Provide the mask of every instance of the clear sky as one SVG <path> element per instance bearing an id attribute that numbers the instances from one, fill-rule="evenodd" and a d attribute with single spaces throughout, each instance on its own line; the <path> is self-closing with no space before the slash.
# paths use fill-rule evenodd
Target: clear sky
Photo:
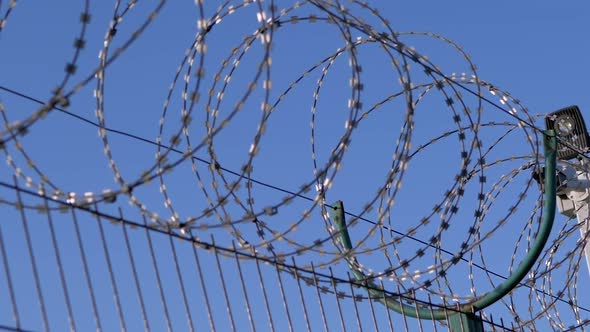
<path id="1" fill-rule="evenodd" d="M 531 168 L 542 159 L 541 130 L 545 113 L 576 104 L 589 119 L 587 91 L 590 5 L 581 1 L 478 2 L 460 1 L 371 1 L 367 7 L 348 1 L 263 1 L 158 2 L 154 1 L 70 2 L 0 1 L 0 100 L 5 162 L 0 170 L 1 228 L 4 244 L 25 329 L 44 329 L 41 314 L 31 308 L 36 301 L 24 218 L 28 220 L 42 277 L 46 301 L 60 303 L 51 307 L 49 326 L 65 329 L 67 305 L 57 287 L 60 279 L 47 215 L 28 209 L 23 217 L 13 204 L 60 206 L 29 194 L 19 198 L 13 187 L 16 174 L 19 186 L 46 193 L 61 202 L 92 202 L 100 212 L 143 224 L 144 218 L 158 226 L 187 224 L 197 239 L 230 249 L 234 244 L 246 253 L 253 247 L 260 256 L 296 259 L 296 265 L 346 279 L 348 270 L 338 246 L 330 238 L 331 223 L 322 205 L 344 200 L 353 246 L 366 273 L 389 274 L 383 278 L 387 290 L 409 293 L 434 302 L 462 302 L 490 291 L 515 269 L 529 247 L 542 214 L 540 189 L 531 178 Z M 545 252 L 533 271 L 544 276 L 486 311 L 509 322 L 519 319 L 538 321 L 536 327 L 560 329 L 590 318 L 589 278 L 573 221 L 558 215 Z M 56 234 L 74 307 L 89 306 L 85 286 L 71 213 L 53 217 L 60 221 Z M 83 227 L 91 269 L 101 276 L 94 286 L 101 309 L 113 298 L 96 225 Z M 120 228 L 104 224 L 111 251 L 119 253 L 133 247 L 136 262 L 155 284 L 145 232 L 136 229 L 128 233 L 136 245 L 127 246 Z M 128 308 L 132 328 L 141 327 L 128 261 L 115 254 L 115 270 Z M 166 265 L 163 284 L 178 283 L 167 237 L 156 238 L 156 256 Z M 177 244 L 185 282 L 198 279 L 190 245 Z M 208 328 L 206 315 L 198 309 L 204 290 L 193 284 L 200 300 L 188 305 L 200 327 Z M 54 103 L 61 108 L 39 118 L 40 104 L 50 102 L 58 86 L 66 97 Z M 10 300 L 0 300 L 0 325 L 15 326 Z M 89 309 L 73 315 L 80 330 L 94 325 Z M 245 284 L 259 286 L 252 261 L 245 260 Z M 217 280 L 208 284 L 214 307 L 224 307 Z M 156 289 L 145 285 L 146 303 L 159 303 Z M 182 316 L 182 302 L 169 299 L 172 317 Z M 284 315 L 272 308 L 277 329 L 287 323 Z M 228 288 L 230 298 L 243 295 L 236 280 Z M 119 195 L 115 205 L 104 201 L 104 189 Z M 113 309 L 102 316 L 113 318 L 103 328 L 118 328 Z M 215 271 L 214 255 L 200 263 L 210 272 Z M 0 273 L 0 291 L 10 289 L 5 273 Z M 153 329 L 165 328 L 165 319 L 152 318 Z M 296 294 L 292 276 L 284 274 L 290 281 L 286 297 Z M 322 317 L 311 315 L 311 325 L 321 330 Z M 345 316 L 353 316 L 352 301 L 345 299 Z M 261 27 L 272 20 L 271 5 L 276 7 L 273 29 Z M 223 330 L 225 311 L 213 311 Z M 262 306 L 263 299 L 255 290 L 251 303 Z M 171 319 L 174 329 L 184 329 L 179 317 Z M 459 264 L 447 265 L 456 253 L 461 253 Z M 270 297 L 279 298 L 278 288 L 269 286 Z M 81 220 L 94 220 L 92 215 L 79 210 Z M 27 135 L 14 137 L 24 123 Z M 163 309 L 155 306 L 146 311 L 155 315 Z M 262 314 L 259 329 L 269 328 Z"/>

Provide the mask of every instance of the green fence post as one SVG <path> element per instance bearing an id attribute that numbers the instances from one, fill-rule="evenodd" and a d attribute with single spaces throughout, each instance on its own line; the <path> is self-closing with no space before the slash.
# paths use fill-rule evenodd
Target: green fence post
<path id="1" fill-rule="evenodd" d="M 361 270 L 357 268 L 358 262 L 352 250 L 353 246 L 346 224 L 343 202 L 338 200 L 333 206 L 332 220 L 337 232 L 336 237 L 344 248 L 346 260 L 355 279 L 364 284 L 369 294 L 374 300 L 383 304 L 389 309 L 408 316 L 420 319 L 442 320 L 447 319 L 451 332 L 483 332 L 483 322 L 477 312 L 495 303 L 515 288 L 529 272 L 542 252 L 551 231 L 554 222 L 556 203 L 556 181 L 555 177 L 556 165 L 557 140 L 553 130 L 546 130 L 543 135 L 543 141 L 545 162 L 544 201 L 543 217 L 536 237 L 526 256 L 511 275 L 501 284 L 491 291 L 467 303 L 458 304 L 457 311 L 442 309 L 434 310 L 425 306 L 415 303 L 415 307 L 403 303 L 395 296 L 386 296 L 382 288 L 367 278 Z"/>
<path id="2" fill-rule="evenodd" d="M 463 313 L 460 313 L 449 316 L 448 320 L 450 329 L 453 332 L 484 332 L 483 323 L 480 316 L 476 314 Z"/>

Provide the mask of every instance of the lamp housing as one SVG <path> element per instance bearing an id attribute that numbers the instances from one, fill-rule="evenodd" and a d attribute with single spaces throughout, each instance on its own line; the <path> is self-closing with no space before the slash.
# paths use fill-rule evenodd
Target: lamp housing
<path id="1" fill-rule="evenodd" d="M 575 158 L 579 155 L 579 150 L 583 151 L 590 151 L 590 140 L 584 120 L 580 110 L 578 106 L 574 105 L 572 106 L 566 107 L 552 113 L 545 117 L 546 128 L 554 130 L 558 138 L 557 151 L 557 158 L 561 160 L 569 160 Z M 578 149 L 578 152 L 562 143 L 564 142 Z"/>

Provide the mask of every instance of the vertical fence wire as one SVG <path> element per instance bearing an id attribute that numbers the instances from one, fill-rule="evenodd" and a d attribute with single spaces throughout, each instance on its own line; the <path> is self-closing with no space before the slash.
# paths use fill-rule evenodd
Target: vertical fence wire
<path id="1" fill-rule="evenodd" d="M 47 212 L 46 211 L 47 222 L 49 227 L 52 246 L 54 255 L 56 259 L 57 267 L 59 273 L 60 283 L 62 290 L 66 306 L 67 313 L 69 326 L 71 331 L 76 331 L 76 327 L 69 294 L 63 266 L 55 231 L 54 227 L 54 223 L 47 198 L 44 198 L 44 206 Z"/>
<path id="2" fill-rule="evenodd" d="M 10 271 L 9 264 L 4 244 L 4 241 L 2 233 L 1 224 L 0 225 L 0 252 L 2 259 L 7 286 L 8 291 L 11 305 L 12 317 L 14 321 L 16 329 L 19 330 L 21 327 L 20 319 L 14 288 Z"/>
<path id="3" fill-rule="evenodd" d="M 437 332 L 437 322 L 434 318 L 434 314 L 432 310 L 430 312 L 430 319 L 432 323 L 434 332 Z M 430 294 L 428 294 L 427 299 L 429 307 L 433 308 L 432 307 L 432 303 Z M 418 305 L 417 302 L 416 305 Z"/>
<path id="4" fill-rule="evenodd" d="M 33 274 L 39 307 L 43 324 L 45 331 L 50 329 L 46 310 L 45 301 L 43 296 L 37 264 L 33 248 L 31 236 L 24 208 L 24 204 L 22 199 L 22 195 L 20 190 L 16 190 L 17 202 L 17 208 L 19 211 L 23 227 L 29 260 L 33 273 Z M 19 188 L 18 187 L 18 182 L 16 176 L 14 176 L 13 179 L 15 187 Z"/>
<path id="5" fill-rule="evenodd" d="M 103 227 L 103 219 L 98 215 L 96 215 L 96 219 L 98 227 L 100 239 L 103 251 L 104 256 L 106 261 L 109 278 L 113 292 L 113 296 L 116 308 L 118 315 L 120 326 L 122 331 L 126 331 L 126 325 L 118 288 L 112 263 L 110 251 L 106 241 L 105 235 Z M 98 210 L 96 203 L 95 205 L 95 209 Z"/>
<path id="6" fill-rule="evenodd" d="M 151 264 L 156 277 L 157 287 L 159 292 L 160 302 L 162 306 L 167 327 L 168 331 L 173 331 L 168 307 L 165 295 L 157 260 L 155 255 L 154 250 L 151 232 L 149 230 L 148 224 L 144 215 L 142 219 L 145 228 L 145 232 L 149 251 Z"/>
<path id="7" fill-rule="evenodd" d="M 293 332 L 293 327 L 291 317 L 288 306 L 288 302 L 286 298 L 282 280 L 281 275 L 278 264 L 274 264 L 275 269 L 277 274 L 277 277 L 279 285 L 279 289 L 281 294 L 281 298 L 283 302 L 283 305 L 287 319 L 287 321 L 289 328 L 289 332 Z"/>
<path id="8" fill-rule="evenodd" d="M 133 277 L 133 280 L 139 303 L 143 323 L 145 331 L 151 331 L 150 326 L 148 318 L 146 312 L 145 302 L 144 300 L 142 288 L 139 280 L 136 266 L 132 248 L 130 244 L 126 223 L 121 223 L 121 225 L 124 237 L 126 249 L 130 263 Z M 122 218 L 122 212 L 119 208 L 119 213 Z"/>
<path id="9" fill-rule="evenodd" d="M 175 241 L 174 241 L 169 229 L 168 236 L 169 242 L 177 278 L 179 287 L 181 292 L 183 304 L 187 321 L 188 327 L 191 332 L 195 330 L 189 304 L 186 293 L 186 289 L 184 281 L 178 260 L 178 256 L 177 254 Z"/>
<path id="10" fill-rule="evenodd" d="M 349 282 L 350 289 L 351 295 L 351 300 L 353 304 L 354 311 L 355 313 L 358 330 L 362 332 L 362 328 L 357 302 L 357 295 L 355 295 L 355 290 L 354 292 L 355 285 L 351 282 Z M 347 271 L 348 281 L 353 280 L 350 274 Z"/>
<path id="11" fill-rule="evenodd" d="M 342 310 L 339 297 L 339 293 L 336 287 L 336 283 L 334 279 L 334 276 L 332 268 L 329 269 L 330 272 L 332 290 L 337 306 L 338 312 L 340 320 L 342 331 L 346 331 L 346 327 L 344 318 L 342 312 Z"/>
<path id="12" fill-rule="evenodd" d="M 315 286 L 315 291 L 318 301 L 320 309 L 321 316 L 325 331 L 329 331 L 329 329 L 324 307 L 320 293 L 320 288 L 318 278 L 313 263 L 311 264 L 311 268 L 313 275 L 313 286 Z"/>
<path id="13" fill-rule="evenodd" d="M 200 286 L 203 293 L 203 297 L 205 301 L 206 306 L 209 325 L 212 332 L 216 330 L 213 316 L 209 299 L 207 288 L 205 284 L 204 276 L 203 274 L 199 257 L 197 250 L 197 245 L 192 245 L 192 250 L 195 263 L 196 269 L 198 273 L 199 281 Z M 192 237 L 192 232 L 188 234 Z"/>
<path id="14" fill-rule="evenodd" d="M 236 331 L 236 327 L 230 301 L 227 290 L 226 283 L 222 269 L 220 263 L 218 250 L 215 246 L 215 242 L 212 237 L 213 250 L 215 257 L 216 264 L 218 275 L 220 279 L 221 284 L 224 298 L 229 321 L 231 326 L 232 331 Z"/>
<path id="15" fill-rule="evenodd" d="M 444 305 L 443 309 L 446 321 L 448 322 L 449 320 L 449 314 L 448 312 L 446 300 L 443 299 L 443 305 Z M 452 332 L 448 323 L 447 326 L 447 330 L 450 332 Z"/>
<path id="16" fill-rule="evenodd" d="M 391 314 L 390 310 L 386 310 L 387 320 L 390 331 L 393 331 L 393 323 L 391 318 Z M 386 298 L 385 292 L 381 292 L 382 296 L 382 300 L 384 301 L 385 304 Z M 384 286 L 382 279 L 380 282 L 381 289 L 385 289 Z"/>
<path id="17" fill-rule="evenodd" d="M 402 296 L 398 297 L 398 301 L 400 305 L 401 311 L 401 317 L 402 317 L 406 332 L 407 331 L 409 331 L 409 328 L 405 313 L 404 311 L 405 311 L 402 300 Z M 400 288 L 398 284 L 397 288 L 397 292 L 400 293 Z"/>
<path id="18" fill-rule="evenodd" d="M 419 310 L 418 303 L 414 302 L 414 304 L 415 312 L 417 317 L 420 317 L 419 312 Z M 418 327 L 419 325 L 419 330 L 423 330 L 422 321 L 422 319 L 417 319 Z M 416 292 L 412 291 L 412 297 L 415 298 L 415 293 Z M 436 321 L 433 321 L 433 325 L 435 322 Z"/>
<path id="19" fill-rule="evenodd" d="M 304 318 L 306 325 L 307 331 L 311 331 L 311 328 L 309 320 L 308 312 L 306 304 L 305 298 L 303 295 L 300 278 L 299 274 L 295 273 L 295 277 L 298 290 L 299 298 L 300 299 L 303 312 Z M 292 263 L 294 267 L 296 267 L 296 263 L 294 258 L 292 256 Z"/>
<path id="20" fill-rule="evenodd" d="M 264 304 L 266 309 L 267 317 L 269 322 L 269 326 L 271 331 L 275 331 L 275 329 L 273 319 L 268 300 L 268 296 L 266 290 L 264 279 L 261 272 L 259 261 L 258 259 L 255 260 L 256 264 L 256 270 L 258 275 L 258 279 L 262 293 L 263 301 L 264 299 Z"/>
<path id="21" fill-rule="evenodd" d="M 252 310 L 251 308 L 246 285 L 245 283 L 244 276 L 241 265 L 241 261 L 238 256 L 236 251 L 235 242 L 232 242 L 232 248 L 234 251 L 234 256 L 237 268 L 240 281 L 241 288 L 242 294 L 244 298 L 248 320 L 252 332 L 256 332 L 256 329 L 252 315 Z"/>
<path id="22" fill-rule="evenodd" d="M 87 258 L 79 228 L 77 215 L 75 209 L 71 209 L 72 222 L 76 237 L 76 241 L 82 263 L 83 272 L 84 274 L 86 287 L 88 291 L 91 302 L 93 316 L 96 326 L 96 331 L 102 331 L 101 321 L 100 316 L 97 305 L 96 298 L 92 281 L 90 275 Z"/>
<path id="23" fill-rule="evenodd" d="M 377 322 L 377 318 L 376 318 L 374 305 L 373 298 L 370 293 L 369 295 L 367 296 L 370 307 L 370 311 L 374 328 L 375 331 L 379 331 L 379 327 Z M 368 286 L 365 281 L 365 286 L 369 287 Z"/>

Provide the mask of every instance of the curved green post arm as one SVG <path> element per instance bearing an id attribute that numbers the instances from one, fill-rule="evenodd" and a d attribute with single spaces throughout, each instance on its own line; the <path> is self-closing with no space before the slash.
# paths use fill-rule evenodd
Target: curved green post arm
<path id="1" fill-rule="evenodd" d="M 517 286 L 531 269 L 542 252 L 550 234 L 554 222 L 556 198 L 556 180 L 554 175 L 556 168 L 556 155 L 557 141 L 553 130 L 546 130 L 543 137 L 545 163 L 544 196 L 544 207 L 543 216 L 538 233 L 527 255 L 512 274 L 501 284 L 493 290 L 468 303 L 460 304 L 459 308 L 461 312 L 474 313 L 485 308 L 499 300 Z M 436 310 L 416 304 L 412 305 L 404 304 L 399 297 L 386 295 L 382 287 L 369 280 L 360 269 L 355 268 L 358 266 L 356 257 L 351 253 L 352 243 L 347 229 L 342 201 L 337 201 L 333 206 L 333 222 L 336 226 L 337 236 L 345 250 L 346 259 L 356 280 L 365 284 L 368 292 L 372 299 L 385 305 L 390 309 L 408 316 L 421 319 L 430 319 L 439 320 L 446 319 L 457 312 L 440 309 Z"/>

